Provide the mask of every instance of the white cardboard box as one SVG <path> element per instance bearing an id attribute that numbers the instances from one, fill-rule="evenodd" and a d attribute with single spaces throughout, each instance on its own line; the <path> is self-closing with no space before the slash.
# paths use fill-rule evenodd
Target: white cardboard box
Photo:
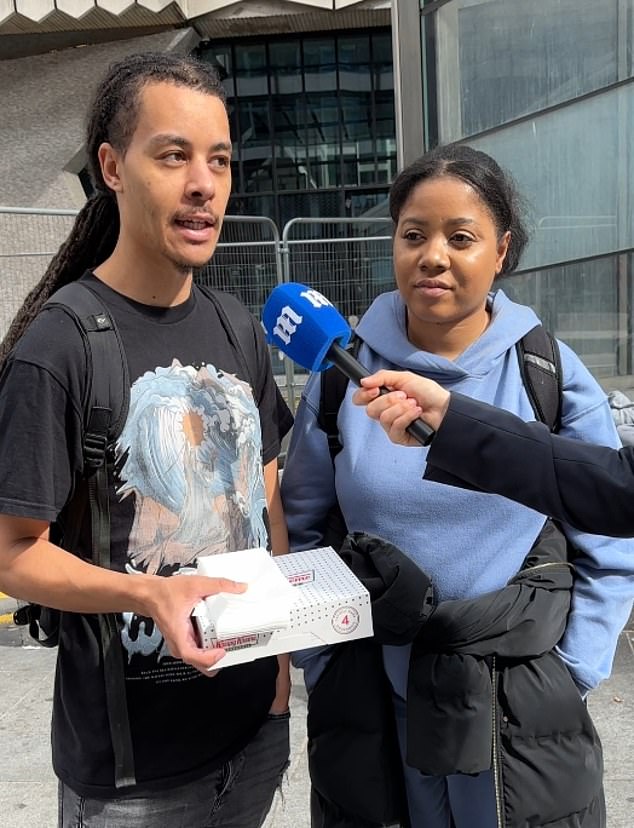
<path id="1" fill-rule="evenodd" d="M 237 635 L 229 639 L 218 639 L 202 607 L 197 608 L 194 617 L 203 646 L 207 647 L 222 646 L 227 653 L 212 669 L 217 669 L 273 655 L 372 636 L 373 632 L 369 592 L 330 546 L 307 551 L 278 556 L 273 559 L 279 568 L 296 590 L 297 596 L 290 609 L 290 624 L 286 629 Z"/>

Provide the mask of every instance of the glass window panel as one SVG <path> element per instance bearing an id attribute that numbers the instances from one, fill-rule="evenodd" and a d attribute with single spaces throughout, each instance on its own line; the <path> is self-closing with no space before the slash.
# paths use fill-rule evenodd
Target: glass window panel
<path id="1" fill-rule="evenodd" d="M 250 195 L 240 194 L 234 194 L 230 199 L 227 214 L 236 215 L 263 216 L 271 218 L 275 221 L 275 196 L 272 194 Z"/>
<path id="2" fill-rule="evenodd" d="M 247 192 L 273 189 L 271 139 L 269 123 L 269 110 L 267 101 L 247 101 L 241 100 L 238 114 L 239 128 L 239 134 L 237 138 L 239 158 L 241 162 L 242 177 L 241 188 Z"/>
<path id="3" fill-rule="evenodd" d="M 365 192 L 349 191 L 346 195 L 346 214 L 355 217 L 363 216 L 385 201 L 387 196 L 386 190 Z M 386 227 L 377 229 L 371 224 L 369 232 L 375 234 L 386 233 L 391 235 L 391 226 L 386 221 Z"/>
<path id="4" fill-rule="evenodd" d="M 504 279 L 498 284 L 511 298 L 534 308 L 547 328 L 572 348 L 607 389 L 619 387 L 618 377 L 634 374 L 632 359 L 632 287 L 634 280 L 631 254 L 608 257 L 524 273 Z"/>
<path id="5" fill-rule="evenodd" d="M 359 65 L 367 68 L 370 61 L 370 37 L 366 34 L 361 34 L 357 35 L 343 35 L 338 38 L 338 57 L 340 66 L 354 66 Z"/>
<path id="6" fill-rule="evenodd" d="M 305 119 L 305 110 L 302 99 L 294 96 L 279 96 L 273 99 L 273 117 L 275 141 L 276 173 L 276 187 L 281 190 L 292 189 L 301 189 L 309 187 L 307 154 L 304 123 Z"/>
<path id="7" fill-rule="evenodd" d="M 339 86 L 342 91 L 371 91 L 372 77 L 370 70 L 370 41 L 367 35 L 339 37 L 338 45 Z"/>
<path id="8" fill-rule="evenodd" d="M 336 70 L 336 55 L 334 38 L 309 38 L 304 41 L 304 59 L 305 87 L 307 92 L 322 92 L 336 89 L 337 85 Z"/>
<path id="9" fill-rule="evenodd" d="M 233 73 L 232 52 L 230 43 L 222 45 L 206 46 L 201 48 L 198 55 L 203 60 L 210 62 L 217 70 L 228 98 L 230 98 L 235 95 L 235 87 Z"/>
<path id="10" fill-rule="evenodd" d="M 363 185 L 375 183 L 376 177 L 376 169 L 374 143 L 371 138 L 363 141 L 353 142 L 344 142 L 342 146 L 342 155 L 344 162 L 344 183 L 349 184 Z"/>
<path id="11" fill-rule="evenodd" d="M 269 94 L 268 83 L 268 76 L 266 50 L 265 44 L 238 45 L 235 48 L 235 57 L 236 95 L 241 96 L 254 96 L 258 95 L 265 96 Z"/>
<path id="12" fill-rule="evenodd" d="M 306 132 L 305 128 L 306 110 L 302 99 L 294 96 L 277 96 L 272 99 L 273 132 L 276 143 L 280 148 L 286 147 L 293 158 L 306 158 Z"/>
<path id="13" fill-rule="evenodd" d="M 318 161 L 311 159 L 309 170 L 309 179 L 313 188 L 327 188 L 339 186 L 341 183 L 341 164 L 338 151 L 331 153 L 324 153 L 332 160 L 324 161 Z"/>
<path id="14" fill-rule="evenodd" d="M 530 204 L 534 234 L 521 264 L 524 269 L 610 253 L 634 247 L 634 225 L 632 221 L 634 194 L 631 173 L 634 162 L 634 82 L 473 140 L 469 144 L 487 152 L 514 175 L 521 191 Z"/>
<path id="15" fill-rule="evenodd" d="M 341 166 L 342 162 L 340 144 L 308 147 L 308 165 L 310 186 L 316 188 L 326 188 L 340 186 L 342 179 L 342 171 Z"/>
<path id="16" fill-rule="evenodd" d="M 376 121 L 375 132 L 376 138 L 385 137 L 395 138 L 395 108 L 393 91 L 387 92 L 375 92 L 375 115 Z"/>
<path id="17" fill-rule="evenodd" d="M 238 134 L 236 138 L 241 148 L 266 145 L 270 147 L 271 141 L 269 121 L 269 107 L 267 101 L 249 101 L 241 100 L 238 112 Z"/>
<path id="18" fill-rule="evenodd" d="M 359 163 L 354 156 L 354 151 L 351 153 L 346 151 L 348 148 L 344 144 L 343 171 L 343 183 L 347 185 L 356 185 L 360 183 Z M 372 159 L 372 166 L 374 169 L 374 159 Z"/>
<path id="19" fill-rule="evenodd" d="M 372 38 L 372 51 L 374 82 L 375 89 L 380 90 L 393 90 L 394 85 L 393 80 L 393 65 L 391 33 L 382 33 L 380 34 L 374 34 Z"/>
<path id="20" fill-rule="evenodd" d="M 307 144 L 339 143 L 340 138 L 340 128 L 341 124 L 338 98 L 336 94 L 326 95 L 313 94 L 306 97 L 307 111 Z"/>
<path id="21" fill-rule="evenodd" d="M 277 145 L 275 149 L 276 157 L 276 171 L 277 189 L 282 190 L 292 190 L 311 189 L 319 185 L 315 181 L 311 181 L 308 163 L 304 155 L 298 157 L 294 155 L 291 147 Z"/>
<path id="22" fill-rule="evenodd" d="M 297 94 L 302 92 L 301 48 L 299 40 L 296 41 L 286 41 L 270 42 L 269 47 L 269 54 L 271 85 L 272 94 Z"/>
<path id="23" fill-rule="evenodd" d="M 231 139 L 234 144 L 233 151 L 233 155 L 234 161 L 238 156 L 239 152 L 236 145 L 238 141 L 240 131 L 238 113 L 235 103 L 235 98 L 231 98 L 227 97 L 227 111 L 229 122 Z"/>
<path id="24" fill-rule="evenodd" d="M 259 191 L 274 191 L 273 177 L 272 162 L 271 157 L 259 156 L 252 156 L 250 155 L 242 161 L 243 181 L 243 191 L 247 193 L 251 193 Z"/>
<path id="25" fill-rule="evenodd" d="M 376 183 L 389 183 L 396 177 L 397 169 L 396 143 L 393 138 L 383 142 L 377 142 L 377 153 L 376 172 L 375 179 Z"/>
<path id="26" fill-rule="evenodd" d="M 436 15 L 440 122 L 440 135 L 443 142 L 458 139 L 593 91 L 632 74 L 631 58 L 627 34 L 634 7 L 634 0 L 534 0 L 530 3 L 519 3 L 515 0 L 455 0 L 439 9 Z"/>
<path id="27" fill-rule="evenodd" d="M 240 176 L 240 167 L 239 163 L 238 158 L 239 153 L 234 149 L 232 157 L 231 165 L 232 183 L 232 190 L 239 191 L 243 189 L 243 183 Z"/>
<path id="28" fill-rule="evenodd" d="M 332 160 L 341 156 L 340 144 L 318 144 L 307 146 L 307 156 L 310 162 L 315 161 L 319 162 L 320 161 Z"/>
<path id="29" fill-rule="evenodd" d="M 280 221 L 282 225 L 294 218 L 301 217 L 337 217 L 343 214 L 342 191 L 331 191 L 329 192 L 310 192 L 294 194 L 284 194 L 279 196 L 279 211 Z M 309 281 L 312 285 L 314 281 L 308 269 L 301 272 L 291 274 L 293 281 Z M 311 265 L 308 260 L 307 268 Z"/>
<path id="30" fill-rule="evenodd" d="M 344 139 L 352 140 L 366 138 L 372 135 L 372 106 L 371 95 L 362 93 L 356 94 L 348 93 L 341 96 L 341 107 L 342 131 Z"/>
<path id="31" fill-rule="evenodd" d="M 392 67 L 392 37 L 391 32 L 382 32 L 372 34 L 372 56 L 374 63 L 378 66 L 387 66 Z"/>

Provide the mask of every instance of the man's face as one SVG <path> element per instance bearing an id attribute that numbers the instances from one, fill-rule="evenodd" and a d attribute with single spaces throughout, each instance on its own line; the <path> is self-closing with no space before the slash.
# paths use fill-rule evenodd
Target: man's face
<path id="1" fill-rule="evenodd" d="M 100 151 L 104 177 L 117 195 L 121 223 L 120 244 L 132 264 L 169 267 L 185 274 L 211 259 L 217 243 L 231 187 L 229 124 L 224 103 L 214 95 L 166 82 L 148 83 L 140 92 L 138 122 L 125 155 L 104 143 Z"/>

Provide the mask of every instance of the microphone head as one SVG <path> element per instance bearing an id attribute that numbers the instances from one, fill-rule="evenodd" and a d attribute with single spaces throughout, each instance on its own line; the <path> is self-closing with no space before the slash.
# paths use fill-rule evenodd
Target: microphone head
<path id="1" fill-rule="evenodd" d="M 347 322 L 330 302 L 319 292 L 305 285 L 298 283 L 286 283 L 277 286 L 271 293 L 263 308 L 262 317 L 263 326 L 269 343 L 276 346 L 296 363 L 311 371 L 325 371 L 332 363 L 326 359 L 326 354 L 334 342 L 344 348 L 350 340 L 351 330 Z"/>

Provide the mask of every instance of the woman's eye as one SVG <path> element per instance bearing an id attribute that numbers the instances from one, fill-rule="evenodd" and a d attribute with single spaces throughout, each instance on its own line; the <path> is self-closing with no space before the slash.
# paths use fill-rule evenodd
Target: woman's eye
<path id="1" fill-rule="evenodd" d="M 417 241 L 422 238 L 422 234 L 418 231 L 411 230 L 404 233 L 404 238 L 409 241 Z"/>
<path id="2" fill-rule="evenodd" d="M 474 241 L 470 236 L 464 233 L 455 233 L 452 237 L 451 241 L 459 245 L 465 245 L 469 244 Z"/>

